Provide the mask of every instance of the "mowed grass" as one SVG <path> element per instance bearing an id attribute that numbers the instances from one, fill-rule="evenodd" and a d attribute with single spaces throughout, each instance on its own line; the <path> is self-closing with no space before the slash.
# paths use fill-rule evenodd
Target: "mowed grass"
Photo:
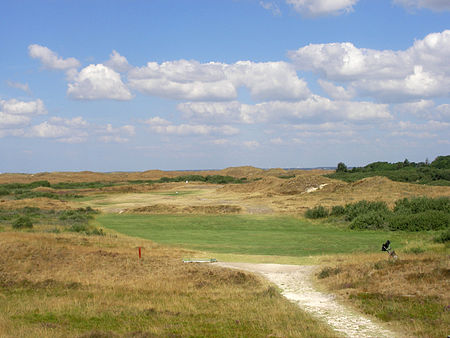
<path id="1" fill-rule="evenodd" d="M 379 252 L 382 244 L 389 238 L 396 250 L 408 245 L 408 242 L 429 236 L 423 233 L 419 234 L 413 233 L 374 231 L 358 231 L 345 229 L 334 226 L 319 224 L 292 217 L 226 215 L 222 216 L 158 215 L 104 214 L 97 217 L 98 222 L 105 227 L 127 235 L 149 239 L 156 242 L 191 249 L 215 253 L 227 254 L 298 257 L 358 252 Z"/>

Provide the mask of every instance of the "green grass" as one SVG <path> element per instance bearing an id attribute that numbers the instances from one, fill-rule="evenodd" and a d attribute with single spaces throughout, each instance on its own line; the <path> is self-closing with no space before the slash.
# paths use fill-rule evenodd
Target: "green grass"
<path id="1" fill-rule="evenodd" d="M 296 257 L 357 252 L 379 252 L 382 244 L 389 238 L 397 251 L 409 242 L 432 235 L 424 233 L 419 234 L 413 233 L 378 231 L 358 231 L 339 228 L 331 225 L 317 224 L 291 217 L 234 216 L 236 215 L 215 216 L 132 215 L 103 214 L 95 218 L 102 226 L 130 236 L 145 238 L 160 243 L 213 253 L 247 255 L 286 256 Z"/>

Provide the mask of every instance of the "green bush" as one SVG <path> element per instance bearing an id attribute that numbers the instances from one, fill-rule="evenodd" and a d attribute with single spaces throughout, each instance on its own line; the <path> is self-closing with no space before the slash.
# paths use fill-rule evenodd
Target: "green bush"
<path id="1" fill-rule="evenodd" d="M 448 243 L 450 240 L 450 228 L 447 228 L 447 230 L 443 232 L 439 235 L 434 238 L 434 242 L 439 243 Z"/>
<path id="2" fill-rule="evenodd" d="M 450 198 L 448 197 L 434 198 L 420 197 L 408 199 L 406 198 L 396 201 L 394 209 L 394 213 L 405 213 L 407 214 L 424 212 L 430 210 L 435 210 L 450 213 Z"/>
<path id="3" fill-rule="evenodd" d="M 359 216 L 366 214 L 370 212 L 376 212 L 384 214 L 388 214 L 389 210 L 385 202 L 372 202 L 363 200 L 356 203 L 348 204 L 345 207 L 345 217 L 347 221 L 352 221 Z"/>
<path id="4" fill-rule="evenodd" d="M 9 193 L 11 192 L 7 189 L 3 187 L 0 187 L 0 196 L 3 196 L 11 194 Z"/>
<path id="5" fill-rule="evenodd" d="M 16 229 L 28 228 L 32 228 L 33 226 L 33 224 L 30 218 L 26 216 L 21 216 L 12 222 L 12 227 Z"/>
<path id="6" fill-rule="evenodd" d="M 448 156 L 438 156 L 431 164 L 431 166 L 436 168 L 443 169 L 450 169 L 450 155 L 446 155 Z"/>
<path id="7" fill-rule="evenodd" d="M 350 229 L 370 229 L 368 230 L 386 229 L 388 226 L 388 213 L 386 213 L 375 211 L 368 211 L 368 212 L 360 214 L 356 217 L 350 225 Z"/>
<path id="8" fill-rule="evenodd" d="M 341 216 L 345 214 L 345 207 L 341 206 L 333 206 L 331 211 L 330 216 Z"/>
<path id="9" fill-rule="evenodd" d="M 315 219 L 327 217 L 328 215 L 329 214 L 327 209 L 322 206 L 316 206 L 315 208 L 309 209 L 305 212 L 305 216 L 306 218 Z"/>
<path id="10" fill-rule="evenodd" d="M 392 216 L 389 223 L 389 228 L 392 230 L 419 231 L 435 230 L 439 230 L 448 228 L 450 224 L 450 214 L 442 211 L 434 210 L 426 210 L 428 211 L 411 214 L 405 214 L 399 213 Z"/>

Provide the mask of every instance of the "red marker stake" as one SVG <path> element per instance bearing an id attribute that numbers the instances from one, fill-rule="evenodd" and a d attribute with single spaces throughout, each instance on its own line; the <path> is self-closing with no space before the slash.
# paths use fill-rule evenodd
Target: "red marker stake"
<path id="1" fill-rule="evenodd" d="M 137 248 L 139 249 L 139 258 L 141 258 L 141 247 Z"/>

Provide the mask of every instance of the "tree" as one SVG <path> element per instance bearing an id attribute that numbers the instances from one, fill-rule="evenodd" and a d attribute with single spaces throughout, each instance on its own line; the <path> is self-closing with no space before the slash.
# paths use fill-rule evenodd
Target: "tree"
<path id="1" fill-rule="evenodd" d="M 339 162 L 337 166 L 336 172 L 347 172 L 348 170 L 347 166 L 342 162 Z"/>

